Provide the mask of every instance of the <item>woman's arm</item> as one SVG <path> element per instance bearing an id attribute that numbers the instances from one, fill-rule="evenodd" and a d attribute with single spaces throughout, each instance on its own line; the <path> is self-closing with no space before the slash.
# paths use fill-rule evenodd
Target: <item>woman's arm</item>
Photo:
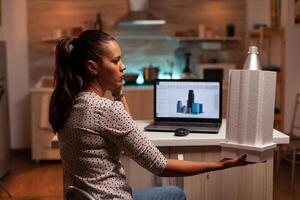
<path id="1" fill-rule="evenodd" d="M 210 162 L 211 161 L 198 162 L 188 161 L 176 160 L 168 159 L 167 162 L 165 169 L 163 171 L 159 176 L 166 177 L 190 176 L 206 172 L 212 171 L 229 168 L 231 167 L 242 166 L 248 164 L 250 164 L 245 161 L 246 156 L 245 154 L 240 156 L 235 159 L 224 159 L 220 161 Z"/>
<path id="2" fill-rule="evenodd" d="M 246 154 L 235 159 L 229 159 L 213 162 L 206 161 L 202 162 L 184 161 L 166 159 L 163 155 L 147 137 L 141 131 L 130 116 L 129 113 L 124 111 L 127 104 L 126 100 L 123 96 L 121 100 L 124 106 L 119 103 L 115 105 L 114 109 L 112 109 L 106 112 L 107 116 L 103 118 L 107 119 L 107 123 L 103 123 L 111 126 L 106 127 L 108 133 L 107 137 L 117 145 L 120 149 L 124 150 L 127 155 L 138 163 L 138 164 L 147 169 L 154 174 L 160 176 L 189 176 L 210 171 L 218 170 L 236 166 L 239 166 L 249 164 L 245 162 Z"/>

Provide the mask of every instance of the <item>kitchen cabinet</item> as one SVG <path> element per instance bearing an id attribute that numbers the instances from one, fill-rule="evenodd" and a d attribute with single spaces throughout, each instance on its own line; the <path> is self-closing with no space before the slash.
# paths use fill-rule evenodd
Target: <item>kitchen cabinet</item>
<path id="1" fill-rule="evenodd" d="M 184 190 L 187 196 L 187 199 L 201 199 L 205 200 L 220 199 L 229 199 L 233 200 L 246 199 L 272 199 L 273 191 L 272 192 L 273 176 L 273 159 L 263 163 L 259 163 L 252 165 L 228 169 L 220 171 L 211 172 L 184 178 Z M 202 162 L 201 161 L 221 160 L 220 151 L 220 146 L 200 146 L 198 147 L 181 147 L 171 148 L 170 152 L 170 156 L 172 159 L 176 159 L 178 154 L 182 154 L 185 160 Z"/>
<path id="2" fill-rule="evenodd" d="M 262 199 L 269 200 L 273 199 L 273 158 L 265 162 L 253 164 L 245 166 L 232 168 L 219 171 L 210 172 L 188 177 L 181 178 L 162 178 L 162 185 L 180 185 L 183 178 L 183 189 L 188 199 L 195 200 L 201 199 L 208 200 L 229 199 L 233 200 L 248 199 Z M 203 134 L 192 133 L 185 137 L 174 137 L 172 132 L 143 132 L 147 137 L 162 151 L 166 158 L 175 159 L 183 158 L 183 160 L 196 161 L 208 161 L 221 160 L 221 150 L 219 143 L 225 140 L 225 128 L 226 123 L 224 119 L 222 125 L 218 134 Z M 122 160 L 129 184 L 135 189 L 157 185 L 157 178 L 128 158 L 125 155 Z M 273 141 L 279 144 L 288 143 L 289 137 L 275 130 L 273 132 Z M 136 121 L 139 128 L 142 129 L 150 121 Z"/>
<path id="3" fill-rule="evenodd" d="M 151 86 L 151 89 L 149 88 L 137 90 L 131 89 L 133 90 L 127 89 L 125 89 L 126 97 L 131 114 L 134 120 L 135 119 L 140 119 L 138 120 L 145 119 L 153 119 L 154 112 L 153 103 L 153 90 Z"/>
<path id="4" fill-rule="evenodd" d="M 51 139 L 53 138 L 54 134 L 52 130 L 48 121 L 48 116 L 49 104 L 51 92 L 47 91 L 41 92 L 31 92 L 31 98 L 30 96 L 31 106 L 31 153 L 32 159 L 37 161 L 42 160 L 56 160 L 60 158 L 59 151 L 58 149 L 51 149 Z"/>
<path id="5" fill-rule="evenodd" d="M 176 178 L 170 177 L 158 178 L 140 166 L 125 155 L 122 155 L 121 161 L 125 171 L 128 183 L 135 189 L 143 188 L 158 185 L 182 185 L 188 199 L 195 200 L 201 199 L 208 200 L 229 199 L 234 200 L 247 199 L 251 200 L 258 199 L 272 200 L 273 196 L 273 158 L 261 163 L 255 163 L 250 165 L 232 168 L 219 171 L 210 172 L 188 177 L 183 177 Z M 185 137 L 175 137 L 173 132 L 143 132 L 159 149 L 164 154 L 166 158 L 187 160 L 194 161 L 212 161 L 221 159 L 221 153 L 220 142 L 225 141 L 226 120 L 223 120 L 220 130 L 218 134 L 192 133 Z M 287 144 L 290 138 L 277 130 L 273 130 L 273 142 L 279 144 Z M 137 126 L 142 130 L 150 121 L 136 120 Z M 57 146 L 57 138 L 53 138 L 52 145 Z"/>
<path id="6" fill-rule="evenodd" d="M 151 85 L 141 85 L 139 86 L 125 86 L 124 88 L 124 92 L 130 111 L 130 113 L 135 120 L 144 120 L 153 119 L 154 114 L 153 101 L 154 96 L 153 90 L 153 86 Z M 112 99 L 112 97 L 108 91 L 105 95 L 107 98 Z"/>
<path id="7" fill-rule="evenodd" d="M 273 196 L 272 186 L 273 182 L 273 159 L 263 163 L 259 163 L 251 165 L 212 172 L 205 173 L 193 176 L 176 178 L 170 177 L 158 178 L 124 155 L 121 160 L 124 167 L 128 182 L 133 189 L 137 189 L 149 187 L 157 185 L 158 180 L 162 179 L 161 183 L 163 186 L 176 185 L 183 179 L 183 189 L 188 199 L 194 200 L 201 199 L 206 200 L 229 199 L 233 200 L 246 199 L 267 199 L 271 200 Z M 221 160 L 220 151 L 220 147 L 216 145 L 217 146 L 203 146 L 193 147 L 189 146 L 167 147 L 159 147 L 166 157 L 172 159 L 178 159 L 178 155 L 182 155 L 184 160 L 201 162 L 202 161 L 206 161 Z"/>

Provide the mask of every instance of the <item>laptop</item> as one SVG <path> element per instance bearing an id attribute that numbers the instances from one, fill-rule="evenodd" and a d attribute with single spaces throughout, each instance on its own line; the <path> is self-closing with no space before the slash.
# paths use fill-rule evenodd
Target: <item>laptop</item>
<path id="1" fill-rule="evenodd" d="M 218 133 L 220 127 L 222 122 L 222 80 L 216 80 L 192 79 L 191 80 L 183 79 L 173 80 L 165 79 L 156 79 L 154 83 L 154 121 L 145 127 L 144 130 L 149 131 L 174 131 L 179 128 L 187 128 L 190 132 L 201 133 Z"/>

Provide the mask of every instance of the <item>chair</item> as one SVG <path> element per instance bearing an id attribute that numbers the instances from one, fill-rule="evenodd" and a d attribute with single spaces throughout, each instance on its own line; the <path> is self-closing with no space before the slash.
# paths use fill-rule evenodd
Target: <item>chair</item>
<path id="1" fill-rule="evenodd" d="M 75 186 L 68 186 L 65 192 L 65 199 L 68 200 L 95 200 L 97 199 L 90 194 L 84 190 Z"/>
<path id="2" fill-rule="evenodd" d="M 295 170 L 296 164 L 300 164 L 300 160 L 297 160 L 297 155 L 300 155 L 300 135 L 296 135 L 297 131 L 300 133 L 300 91 L 299 91 L 296 96 L 294 111 L 293 115 L 291 128 L 289 133 L 290 139 L 290 143 L 286 145 L 282 145 L 278 147 L 276 165 L 276 177 L 278 177 L 280 165 L 280 161 L 283 159 L 288 161 L 290 162 L 292 166 L 291 177 L 290 187 L 292 191 L 294 191 L 295 185 Z"/>

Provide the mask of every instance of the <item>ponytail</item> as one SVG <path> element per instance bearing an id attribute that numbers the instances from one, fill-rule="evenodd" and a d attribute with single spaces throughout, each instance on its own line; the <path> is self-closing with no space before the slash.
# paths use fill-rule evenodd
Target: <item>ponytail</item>
<path id="1" fill-rule="evenodd" d="M 71 60 L 71 52 L 73 48 L 72 42 L 72 38 L 66 37 L 61 39 L 58 43 L 56 47 L 56 59 L 55 63 L 56 67 L 54 74 L 55 87 L 50 101 L 49 110 L 49 121 L 51 125 L 54 132 L 57 132 L 59 128 L 60 128 L 64 125 L 72 107 L 74 100 L 78 93 L 82 90 L 83 86 L 83 81 L 81 77 L 72 71 Z"/>
<path id="2" fill-rule="evenodd" d="M 56 54 L 54 78 L 55 87 L 51 97 L 49 108 L 49 121 L 55 134 L 65 124 L 70 113 L 76 96 L 82 91 L 86 89 L 90 81 L 89 76 L 85 69 L 85 65 L 88 60 L 91 60 L 99 64 L 102 64 L 102 58 L 106 53 L 104 44 L 112 40 L 116 39 L 104 32 L 93 30 L 87 30 L 80 34 L 79 38 L 65 37 L 58 41 L 56 48 Z"/>

